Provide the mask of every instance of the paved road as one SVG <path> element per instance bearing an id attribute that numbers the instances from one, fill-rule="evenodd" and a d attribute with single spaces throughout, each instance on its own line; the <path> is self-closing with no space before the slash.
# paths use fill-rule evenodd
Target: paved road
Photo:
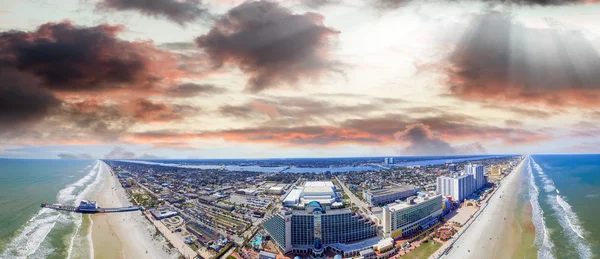
<path id="1" fill-rule="evenodd" d="M 350 191 L 348 187 L 336 176 L 336 178 L 337 182 L 341 185 L 343 190 L 350 198 L 351 203 L 355 206 L 359 207 L 359 209 L 369 211 L 368 204 L 363 201 L 354 195 L 354 193 Z"/>

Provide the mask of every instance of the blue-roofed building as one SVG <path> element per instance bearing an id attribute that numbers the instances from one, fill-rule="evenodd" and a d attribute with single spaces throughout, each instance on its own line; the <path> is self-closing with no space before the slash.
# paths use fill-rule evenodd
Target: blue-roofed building
<path id="1" fill-rule="evenodd" d="M 316 197 L 315 199 L 308 201 L 301 206 L 295 206 L 285 207 L 278 213 L 272 216 L 263 222 L 263 226 L 283 253 L 292 252 L 298 254 L 305 254 L 309 257 L 322 258 L 327 251 L 331 250 L 339 254 L 344 254 L 343 250 L 333 250 L 348 244 L 359 243 L 365 240 L 373 238 L 377 239 L 377 224 L 369 218 L 354 212 L 347 208 L 332 208 L 330 199 L 336 196 L 320 197 L 322 195 L 307 195 L 303 197 Z M 325 184 L 319 183 L 317 188 L 310 190 L 316 194 L 321 191 L 329 191 L 319 187 Z M 365 249 L 372 248 L 372 244 L 366 244 Z M 362 250 L 357 249 L 355 256 Z M 321 203 L 322 199 L 326 204 Z"/>

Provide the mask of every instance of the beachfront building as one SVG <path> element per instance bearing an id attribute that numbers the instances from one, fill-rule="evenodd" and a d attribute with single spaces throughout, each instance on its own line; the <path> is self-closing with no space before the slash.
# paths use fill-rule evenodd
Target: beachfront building
<path id="1" fill-rule="evenodd" d="M 335 208 L 331 205 L 337 203 L 333 184 L 329 182 L 307 182 L 304 186 L 290 191 L 283 202 L 285 206 L 277 213 L 266 219 L 263 223 L 263 227 L 270 235 L 281 251 L 285 253 L 292 252 L 309 256 L 322 258 L 325 253 L 330 250 L 336 253 L 342 254 L 346 257 L 359 255 L 361 251 L 370 249 L 381 240 L 377 238 L 377 224 L 369 218 L 359 213 L 354 212 L 347 208 Z"/>
<path id="2" fill-rule="evenodd" d="M 172 217 L 178 215 L 178 212 L 168 207 L 160 207 L 162 208 L 151 209 L 150 212 L 157 220 L 160 220 Z"/>
<path id="3" fill-rule="evenodd" d="M 478 190 L 482 188 L 486 183 L 486 181 L 484 175 L 484 167 L 481 165 L 472 165 L 471 168 L 471 172 L 469 172 L 473 175 L 475 183 L 475 190 Z"/>
<path id="4" fill-rule="evenodd" d="M 439 216 L 443 213 L 442 204 L 442 195 L 433 193 L 420 193 L 418 197 L 411 197 L 405 202 L 390 204 L 383 207 L 382 221 L 384 237 L 398 238 L 409 235 L 418 231 L 424 230 L 434 225 L 439 221 Z"/>
<path id="5" fill-rule="evenodd" d="M 492 167 L 491 165 L 490 176 L 494 176 L 496 177 L 501 175 L 502 171 L 501 166 L 497 165 L 493 165 Z"/>
<path id="6" fill-rule="evenodd" d="M 451 177 L 442 176 L 437 178 L 437 192 L 445 196 L 451 196 L 453 200 L 458 201 L 462 201 L 476 190 L 475 187 L 475 182 L 474 178 L 472 174 L 465 174 L 461 175 L 455 175 Z"/>
<path id="7" fill-rule="evenodd" d="M 416 195 L 420 190 L 420 188 L 412 186 L 405 186 L 397 187 L 396 186 L 389 188 L 375 189 L 367 190 L 363 190 L 363 197 L 369 205 L 374 206 L 380 206 L 400 200 L 412 196 Z"/>
<path id="8" fill-rule="evenodd" d="M 445 196 L 451 196 L 454 201 L 463 201 L 467 197 L 487 184 L 487 178 L 484 174 L 484 168 L 480 165 L 469 165 L 471 164 L 465 166 L 464 173 L 460 175 L 454 175 L 450 177 L 446 176 L 441 176 L 437 178 L 437 192 Z"/>

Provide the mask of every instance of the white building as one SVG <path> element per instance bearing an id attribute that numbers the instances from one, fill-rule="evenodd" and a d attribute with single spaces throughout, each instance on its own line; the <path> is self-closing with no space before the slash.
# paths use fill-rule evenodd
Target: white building
<path id="1" fill-rule="evenodd" d="M 452 199 L 459 202 L 463 200 L 474 192 L 482 188 L 486 183 L 486 179 L 483 172 L 484 172 L 482 165 L 469 165 L 471 164 L 465 166 L 464 174 L 460 175 L 455 175 L 451 177 L 442 176 L 437 178 L 437 191 L 445 196 L 452 196 Z"/>
<path id="2" fill-rule="evenodd" d="M 476 189 L 480 189 L 481 188 L 486 184 L 485 182 L 484 173 L 484 169 L 482 165 L 473 165 L 471 168 L 471 175 L 472 173 L 476 182 Z"/>
<path id="3" fill-rule="evenodd" d="M 286 196 L 283 201 L 284 205 L 289 206 L 303 207 L 312 201 L 316 201 L 326 206 L 339 206 L 343 204 L 337 201 L 337 197 L 335 191 L 335 187 L 331 181 L 310 181 L 305 183 L 303 187 L 294 187 Z"/>

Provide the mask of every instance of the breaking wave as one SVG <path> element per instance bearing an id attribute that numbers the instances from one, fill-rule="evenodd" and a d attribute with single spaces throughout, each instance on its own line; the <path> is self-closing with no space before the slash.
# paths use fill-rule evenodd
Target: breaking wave
<path id="1" fill-rule="evenodd" d="M 585 240 L 584 235 L 584 231 L 580 224 L 577 216 L 572 209 L 572 207 L 566 202 L 562 196 L 553 194 L 548 194 L 548 201 L 560 225 L 562 226 L 564 234 L 569 237 L 569 242 L 573 244 L 581 258 L 591 258 L 592 254 L 591 249 Z"/>
<path id="2" fill-rule="evenodd" d="M 532 207 L 532 223 L 534 224 L 536 233 L 534 243 L 538 249 L 538 258 L 546 259 L 555 258 L 552 250 L 554 246 L 552 242 L 549 237 L 548 230 L 545 223 L 544 215 L 539 203 L 539 190 L 536 185 L 532 168 L 531 162 L 535 163 L 532 158 L 529 164 L 527 165 L 529 177 L 529 191 L 530 203 Z"/>
<path id="3" fill-rule="evenodd" d="M 47 238 L 50 233 L 57 225 L 63 227 L 70 224 L 74 224 L 76 228 L 75 236 L 81 225 L 81 214 L 64 214 L 51 209 L 43 208 L 25 224 L 15 237 L 10 242 L 2 254 L 0 254 L 0 258 L 47 258 L 54 250 L 49 243 Z M 58 203 L 67 204 L 74 204 L 81 199 L 91 184 L 93 177 L 99 173 L 100 162 L 97 162 L 88 174 L 74 183 L 68 185 L 59 191 L 56 198 Z M 69 249 L 69 257 L 73 244 L 74 240 L 71 237 Z"/>

